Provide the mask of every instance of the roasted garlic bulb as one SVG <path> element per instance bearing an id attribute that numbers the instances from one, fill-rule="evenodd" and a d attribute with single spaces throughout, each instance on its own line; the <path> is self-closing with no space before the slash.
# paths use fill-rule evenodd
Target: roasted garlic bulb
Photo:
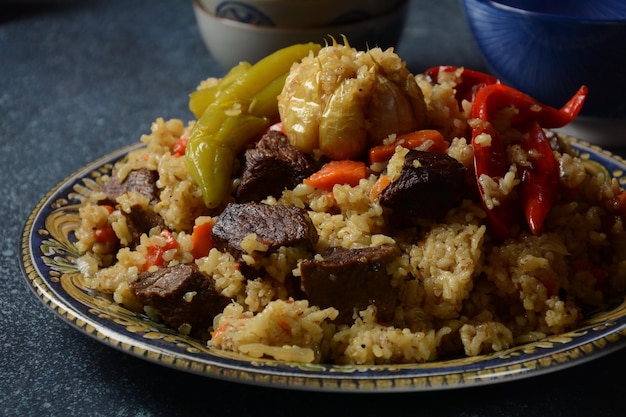
<path id="1" fill-rule="evenodd" d="M 358 51 L 347 44 L 334 43 L 322 48 L 317 55 L 311 54 L 292 67 L 278 100 L 278 108 L 285 131 L 292 144 L 304 152 L 313 153 L 318 152 L 332 159 L 352 159 L 360 157 L 368 148 L 379 144 L 391 134 L 400 134 L 425 127 L 427 110 L 423 95 L 414 78 L 400 58 L 391 48 L 386 50 L 375 48 L 365 51 Z"/>

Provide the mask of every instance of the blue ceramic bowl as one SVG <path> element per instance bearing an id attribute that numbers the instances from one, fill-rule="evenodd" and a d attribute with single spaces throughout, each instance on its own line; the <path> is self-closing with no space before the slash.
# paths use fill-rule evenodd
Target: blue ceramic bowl
<path id="1" fill-rule="evenodd" d="M 580 115 L 599 118 L 626 119 L 626 0 L 462 0 L 465 13 L 478 46 L 490 70 L 504 82 L 548 104 L 561 107 L 582 84 L 589 86 L 589 96 Z"/>

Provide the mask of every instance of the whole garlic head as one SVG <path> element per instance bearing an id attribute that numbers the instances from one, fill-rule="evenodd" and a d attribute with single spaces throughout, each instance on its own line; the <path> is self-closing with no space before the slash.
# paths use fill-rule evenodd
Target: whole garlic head
<path id="1" fill-rule="evenodd" d="M 317 55 L 310 55 L 292 67 L 278 100 L 278 108 L 285 132 L 294 146 L 307 153 L 319 152 L 332 159 L 357 159 L 369 148 L 379 144 L 391 134 L 401 134 L 425 127 L 427 110 L 422 92 L 406 65 L 391 48 L 386 50 L 375 48 L 365 51 L 358 51 L 347 44 L 342 45 L 334 43 L 321 49 Z"/>

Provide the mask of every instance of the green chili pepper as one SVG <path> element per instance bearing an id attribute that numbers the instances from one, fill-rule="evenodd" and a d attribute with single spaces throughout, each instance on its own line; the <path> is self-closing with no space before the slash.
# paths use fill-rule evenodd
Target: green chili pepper
<path id="1" fill-rule="evenodd" d="M 310 52 L 317 53 L 321 48 L 319 44 L 310 43 L 295 45 L 281 49 L 261 60 L 243 71 L 232 69 L 228 74 L 233 74 L 233 79 L 217 85 L 215 91 L 209 94 L 214 98 L 206 107 L 192 129 L 186 152 L 186 164 L 190 175 L 199 186 L 202 192 L 205 204 L 210 208 L 218 207 L 224 200 L 230 190 L 230 179 L 233 163 L 237 155 L 245 145 L 263 132 L 270 125 L 270 118 L 277 114 L 276 96 L 280 93 L 286 77 L 293 63 L 307 56 Z"/>
<path id="2" fill-rule="evenodd" d="M 225 96 L 231 94 L 236 101 L 243 102 L 247 102 L 253 96 L 274 80 L 289 71 L 293 63 L 300 60 L 306 56 L 311 52 L 316 53 L 321 49 L 321 45 L 313 43 L 297 44 L 279 50 L 262 59 L 252 66 L 244 75 L 234 82 Z"/>
<path id="3" fill-rule="evenodd" d="M 278 116 L 277 97 L 281 92 L 289 72 L 287 72 L 278 77 L 270 83 L 253 97 L 250 103 L 248 111 L 252 114 L 264 117 L 268 117 L 272 118 Z"/>
<path id="4" fill-rule="evenodd" d="M 224 196 L 228 194 L 230 190 L 230 184 L 228 180 L 224 181 L 224 173 L 230 173 L 232 169 L 232 165 L 236 155 L 232 149 L 212 141 L 196 142 L 191 148 L 189 143 L 185 154 L 190 156 L 186 158 L 186 164 L 190 174 L 193 178 L 197 178 L 200 182 L 199 185 L 203 192 L 203 196 L 207 207 L 212 208 L 217 207 L 221 201 L 214 196 Z M 202 166 L 202 171 L 199 170 L 198 166 Z"/>
<path id="5" fill-rule="evenodd" d="M 214 135 L 211 141 L 230 148 L 237 154 L 243 149 L 250 139 L 255 137 L 269 127 L 270 123 L 269 119 L 265 117 L 260 117 L 243 113 L 236 116 L 232 116 L 226 119 L 219 130 Z"/>
<path id="6" fill-rule="evenodd" d="M 217 95 L 247 71 L 251 67 L 250 63 L 244 61 L 230 69 L 224 77 L 214 86 L 197 90 L 193 92 L 189 95 L 189 107 L 192 112 L 198 118 L 200 118 L 208 106 L 216 99 Z"/>
<path id="7" fill-rule="evenodd" d="M 248 137 L 253 137 L 269 126 L 269 119 L 242 114 L 235 117 L 228 118 L 211 140 L 189 142 L 186 149 L 186 165 L 192 177 L 199 179 L 206 205 L 211 208 L 217 206 L 221 201 L 218 197 L 228 195 L 230 183 L 229 178 L 236 155 L 245 144 Z M 229 173 L 225 180 L 224 173 Z"/>

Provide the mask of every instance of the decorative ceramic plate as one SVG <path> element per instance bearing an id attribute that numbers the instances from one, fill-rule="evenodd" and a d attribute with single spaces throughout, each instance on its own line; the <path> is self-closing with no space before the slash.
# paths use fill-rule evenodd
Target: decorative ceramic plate
<path id="1" fill-rule="evenodd" d="M 582 363 L 626 346 L 626 300 L 587 319 L 577 330 L 488 355 L 422 364 L 371 366 L 342 366 L 288 363 L 271 360 L 257 360 L 207 347 L 205 343 L 178 333 L 116 304 L 108 297 L 90 290 L 74 261 L 77 256 L 74 233 L 79 223 L 78 208 L 80 203 L 91 190 L 100 186 L 102 174 L 109 174 L 114 164 L 132 150 L 143 145 L 138 143 L 99 159 L 73 174 L 50 191 L 40 202 L 29 217 L 24 229 L 22 244 L 22 267 L 29 284 L 39 298 L 58 316 L 85 334 L 122 351 L 153 362 L 196 374 L 245 383 L 306 390 L 367 392 L 372 391 L 412 391 L 466 387 L 533 376 Z M 572 146 L 583 158 L 600 163 L 625 186 L 626 182 L 626 161 L 599 148 L 577 140 L 572 140 Z"/>

